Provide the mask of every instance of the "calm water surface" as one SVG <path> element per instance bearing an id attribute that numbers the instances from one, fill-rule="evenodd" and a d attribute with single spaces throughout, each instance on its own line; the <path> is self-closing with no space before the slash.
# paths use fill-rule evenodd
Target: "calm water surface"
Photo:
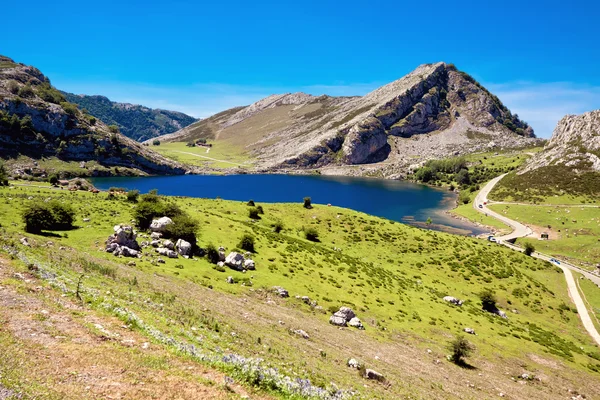
<path id="1" fill-rule="evenodd" d="M 486 232 L 482 227 L 455 219 L 447 215 L 445 211 L 451 209 L 455 203 L 456 195 L 448 191 L 408 182 L 369 178 L 320 176 L 280 175 L 267 174 L 263 175 L 218 175 L 194 175 L 147 177 L 127 177 L 93 178 L 93 184 L 104 191 L 111 187 L 124 187 L 131 190 L 136 189 L 144 193 L 156 188 L 162 195 L 184 196 L 204 198 L 220 198 L 230 200 L 248 201 L 250 198 L 257 202 L 271 203 L 278 202 L 302 202 L 304 197 L 311 197 L 313 204 L 330 204 L 351 209 L 417 226 L 466 235 L 476 235 Z M 429 217 L 432 221 L 431 225 L 424 224 Z"/>

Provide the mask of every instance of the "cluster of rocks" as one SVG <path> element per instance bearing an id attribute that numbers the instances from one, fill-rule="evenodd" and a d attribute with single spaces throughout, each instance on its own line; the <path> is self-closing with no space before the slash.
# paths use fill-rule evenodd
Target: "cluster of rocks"
<path id="1" fill-rule="evenodd" d="M 141 249 L 136 239 L 137 234 L 131 226 L 125 225 L 117 225 L 113 227 L 114 233 L 107 238 L 105 250 L 116 256 L 132 257 L 141 258 Z"/>
<path id="2" fill-rule="evenodd" d="M 283 287 L 277 286 L 275 286 L 271 289 L 273 289 L 274 293 L 283 298 L 285 298 L 289 297 L 289 292 L 285 289 Z"/>
<path id="3" fill-rule="evenodd" d="M 224 253 L 224 247 L 219 247 L 219 253 L 221 260 L 216 264 L 221 267 L 227 266 L 233 269 L 241 272 L 245 272 L 247 270 L 255 270 L 255 262 L 249 258 L 252 254 L 249 252 L 245 253 L 245 256 L 239 253 L 235 252 L 230 252 L 225 258 Z"/>
<path id="4" fill-rule="evenodd" d="M 178 258 L 179 254 L 185 258 L 189 258 L 192 254 L 192 245 L 188 242 L 182 239 L 178 239 L 176 243 L 174 243 L 168 239 L 165 240 L 155 239 L 150 242 L 150 246 L 154 247 L 156 252 L 161 255 L 170 258 Z M 158 236 L 153 232 L 154 237 Z"/>
<path id="5" fill-rule="evenodd" d="M 330 317 L 329 322 L 333 325 L 345 327 L 348 326 L 354 327 L 360 329 L 365 329 L 360 319 L 356 317 L 356 315 L 353 310 L 347 307 L 342 307 Z"/>

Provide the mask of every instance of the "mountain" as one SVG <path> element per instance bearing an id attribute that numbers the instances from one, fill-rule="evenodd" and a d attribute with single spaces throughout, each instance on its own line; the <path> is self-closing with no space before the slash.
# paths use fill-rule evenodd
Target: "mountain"
<path id="1" fill-rule="evenodd" d="M 362 97 L 347 97 L 313 96 L 302 93 L 272 95 L 249 106 L 227 110 L 191 125 L 175 133 L 161 137 L 162 141 L 187 141 L 203 138 L 240 148 L 255 159 L 258 168 L 283 169 L 321 168 L 322 172 L 347 173 L 377 171 L 387 177 L 393 177 L 406 172 L 411 165 L 431 159 L 495 148 L 509 148 L 530 145 L 536 141 L 533 129 L 505 107 L 500 100 L 468 75 L 457 70 L 453 64 L 439 63 L 422 65 L 409 74 Z"/>
<path id="2" fill-rule="evenodd" d="M 522 168 L 514 174 L 507 176 L 500 184 L 494 195 L 496 199 L 505 199 L 510 197 L 514 199 L 525 200 L 537 199 L 541 201 L 544 197 L 560 195 L 579 196 L 587 197 L 591 200 L 600 196 L 600 109 L 579 115 L 567 115 L 559 121 L 550 140 L 541 152 L 532 157 Z"/>
<path id="3" fill-rule="evenodd" d="M 122 135 L 94 117 L 81 111 L 73 104 L 68 102 L 61 93 L 50 84 L 50 80 L 36 68 L 17 63 L 8 57 L 0 56 L 0 157 L 7 159 L 17 159 L 20 155 L 35 159 L 56 158 L 60 161 L 94 161 L 104 168 L 104 173 L 111 173 L 105 168 L 116 167 L 121 168 L 121 173 L 148 174 L 182 174 L 186 171 L 183 166 L 156 153 L 144 146 Z"/>
<path id="4" fill-rule="evenodd" d="M 122 134 L 137 141 L 142 141 L 166 134 L 175 132 L 195 122 L 197 119 L 180 112 L 157 109 L 153 109 L 140 105 L 114 102 L 103 96 L 96 95 L 92 96 L 61 92 L 69 102 L 77 105 L 81 109 L 86 109 L 89 113 L 108 125 L 117 125 Z"/>

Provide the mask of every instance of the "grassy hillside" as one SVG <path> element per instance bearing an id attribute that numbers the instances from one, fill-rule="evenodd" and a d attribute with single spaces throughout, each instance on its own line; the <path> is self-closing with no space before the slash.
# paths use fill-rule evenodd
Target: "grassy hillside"
<path id="1" fill-rule="evenodd" d="M 224 372 L 239 382 L 289 398 L 302 392 L 284 376 L 310 378 L 311 386 L 300 384 L 316 394 L 315 385 L 336 393 L 332 383 L 344 394 L 354 391 L 367 398 L 489 398 L 503 393 L 510 398 L 557 398 L 565 395 L 567 387 L 592 398 L 600 395 L 599 355 L 571 308 L 562 274 L 553 266 L 486 242 L 415 228 L 344 209 L 317 205 L 309 210 L 299 204 L 263 204 L 265 213 L 258 222 L 248 219 L 248 206 L 239 202 L 185 198 L 168 198 L 201 222 L 200 245 L 225 246 L 228 251 L 237 247 L 242 234 L 249 233 L 256 238 L 256 270 L 243 273 L 230 270 L 220 271 L 204 258 L 170 259 L 159 265 L 151 248 L 142 259 L 118 258 L 103 251 L 103 244 L 115 224 L 130 222 L 134 205 L 123 198 L 109 199 L 105 193 L 66 192 L 41 188 L 22 187 L 0 189 L 1 247 L 14 258 L 15 269 L 30 270 L 57 290 L 62 290 L 70 301 L 76 301 L 77 282 L 83 272 L 80 290 L 86 308 L 106 317 L 117 316 L 136 334 L 162 349 L 172 349 L 178 357 Z M 71 204 L 77 209 L 77 229 L 66 232 L 51 232 L 39 235 L 24 234 L 19 212 L 29 204 L 50 198 Z M 447 343 L 467 327 L 474 328 L 477 334 L 468 337 L 478 350 L 468 362 L 474 369 L 463 369 L 447 361 Z M 354 309 L 367 329 L 335 328 L 328 323 L 329 314 L 343 304 Z M 507 311 L 507 321 L 481 310 L 478 294 L 486 287 L 495 290 L 500 308 Z M 351 357 L 384 374 L 389 384 L 359 379 L 356 371 L 345 365 Z M 306 241 L 303 231 L 311 226 L 318 231 L 320 242 Z M 291 297 L 283 300 L 270 291 L 275 284 L 288 289 Z M 466 300 L 462 307 L 452 306 L 442 300 L 447 294 Z M 279 220 L 284 226 L 282 233 L 273 233 L 271 225 Z M 317 303 L 314 308 L 294 296 L 308 296 Z M 17 286 L 13 278 L 3 278 L 1 285 Z M 540 379 L 524 380 L 516 378 L 525 372 Z M 311 338 L 305 339 L 292 332 L 302 328 Z M 48 380 L 27 378 L 43 388 Z M 27 237 L 31 246 L 23 246 L 18 239 Z M 27 344 L 28 338 L 7 338 Z M 227 276 L 232 276 L 237 284 L 226 283 Z"/>
<path id="2" fill-rule="evenodd" d="M 228 170 L 234 168 L 250 168 L 253 164 L 250 157 L 246 154 L 242 148 L 230 146 L 222 142 L 215 142 L 209 139 L 208 144 L 213 145 L 210 148 L 201 146 L 189 147 L 187 143 L 179 142 L 172 142 L 162 143 L 156 146 L 152 146 L 152 149 L 163 156 L 188 165 L 193 165 L 205 168 Z"/>

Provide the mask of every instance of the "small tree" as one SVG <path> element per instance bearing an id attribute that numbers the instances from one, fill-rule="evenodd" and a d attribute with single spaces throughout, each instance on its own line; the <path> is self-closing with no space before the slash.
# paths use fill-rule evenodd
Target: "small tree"
<path id="1" fill-rule="evenodd" d="M 278 220 L 273 223 L 273 232 L 278 233 L 279 233 L 284 229 L 284 225 L 282 221 L 280 220 Z"/>
<path id="2" fill-rule="evenodd" d="M 306 197 L 302 200 L 304 201 L 303 207 L 304 205 L 304 208 L 311 209 L 312 207 L 311 199 L 310 197 Z"/>
<path id="3" fill-rule="evenodd" d="M 5 168 L 4 164 L 0 162 L 0 186 L 8 186 L 8 175 Z"/>
<path id="4" fill-rule="evenodd" d="M 134 203 L 136 203 L 138 202 L 139 192 L 138 190 L 131 190 L 127 192 L 127 201 Z"/>
<path id="5" fill-rule="evenodd" d="M 257 220 L 257 219 L 261 219 L 260 218 L 259 212 L 257 208 L 253 207 L 254 208 L 250 208 L 248 211 L 249 218 Z"/>
<path id="6" fill-rule="evenodd" d="M 253 207 L 255 206 L 255 202 L 251 199 L 245 204 L 248 206 Z"/>
<path id="7" fill-rule="evenodd" d="M 258 205 L 256 208 L 256 209 L 258 213 L 259 214 L 264 215 L 264 210 L 262 206 L 263 205 Z"/>
<path id="8" fill-rule="evenodd" d="M 159 146 L 161 143 L 159 139 L 154 139 L 152 143 L 155 146 Z"/>
<path id="9" fill-rule="evenodd" d="M 182 215 L 177 215 L 172 218 L 173 223 L 165 225 L 164 236 L 174 240 L 181 239 L 189 242 L 192 246 L 193 252 L 197 247 L 197 241 L 196 234 L 199 229 L 199 223 L 195 220 L 184 214 Z"/>
<path id="10" fill-rule="evenodd" d="M 527 242 L 525 245 L 524 249 L 524 253 L 529 256 L 530 256 L 535 252 L 535 248 L 532 243 Z"/>
<path id="11" fill-rule="evenodd" d="M 238 247 L 244 250 L 254 253 L 255 251 L 255 240 L 253 236 L 249 234 L 244 234 L 241 239 L 238 245 Z"/>
<path id="12" fill-rule="evenodd" d="M 485 289 L 479 293 L 479 297 L 481 301 L 482 305 L 482 307 L 484 310 L 492 312 L 493 311 L 497 309 L 496 304 L 497 300 L 494 292 L 490 289 L 487 288 Z"/>
<path id="13" fill-rule="evenodd" d="M 108 128 L 111 133 L 118 133 L 119 131 L 119 129 L 117 125 L 113 124 L 111 125 L 109 125 Z"/>
<path id="14" fill-rule="evenodd" d="M 469 357 L 474 350 L 474 347 L 468 341 L 464 336 L 458 336 L 449 343 L 449 349 L 451 352 L 451 361 L 458 365 L 465 364 L 464 358 Z"/>

